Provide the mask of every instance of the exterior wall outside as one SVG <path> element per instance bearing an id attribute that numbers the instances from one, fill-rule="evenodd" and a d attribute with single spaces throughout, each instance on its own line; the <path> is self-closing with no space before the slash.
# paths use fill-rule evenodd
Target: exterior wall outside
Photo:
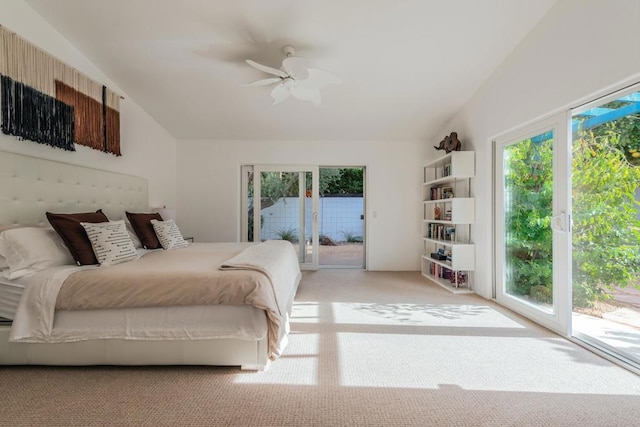
<path id="1" fill-rule="evenodd" d="M 21 141 L 14 137 L 0 133 L 0 151 L 5 151 L 94 168 L 144 177 L 149 181 L 149 206 L 175 206 L 176 198 L 176 140 L 141 108 L 122 90 L 22 0 L 1 0 L 0 5 L 0 24 L 95 80 L 104 84 L 125 97 L 121 102 L 121 143 L 122 157 L 117 157 L 82 146 L 76 146 L 76 152 L 65 151 L 30 141 Z"/>
<path id="2" fill-rule="evenodd" d="M 336 241 L 345 241 L 346 235 L 358 236 L 362 238 L 364 234 L 364 221 L 360 218 L 364 213 L 363 197 L 321 197 L 319 201 L 318 220 L 319 234 L 326 236 Z M 299 198 L 293 197 L 287 197 L 262 210 L 262 218 L 261 235 L 262 239 L 279 239 L 278 231 L 294 229 L 298 235 Z M 312 201 L 308 197 L 305 201 L 305 214 L 308 219 L 312 218 Z M 312 222 L 307 221 L 305 233 L 308 240 L 312 234 Z"/>
<path id="3" fill-rule="evenodd" d="M 497 135 L 537 120 L 554 112 L 565 110 L 640 80 L 640 27 L 636 24 L 640 16 L 640 0 L 563 0 L 558 2 L 494 73 L 457 115 L 437 132 L 433 138 L 455 130 L 463 142 L 463 150 L 476 150 L 476 177 L 473 181 L 473 195 L 476 199 L 476 223 L 473 227 L 473 239 L 476 245 L 477 261 L 475 275 L 475 291 L 488 299 L 492 296 L 493 269 L 492 224 L 492 141 Z"/>

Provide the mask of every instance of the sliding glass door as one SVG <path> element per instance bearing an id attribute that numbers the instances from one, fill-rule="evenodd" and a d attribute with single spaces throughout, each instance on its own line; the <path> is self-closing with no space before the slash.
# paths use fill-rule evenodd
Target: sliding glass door
<path id="1" fill-rule="evenodd" d="M 570 218 L 569 212 L 567 176 L 568 154 L 566 143 L 566 115 L 562 114 L 521 132 L 506 135 L 495 142 L 495 160 L 496 280 L 496 299 L 501 303 L 561 333 L 566 333 L 568 325 L 568 312 L 570 273 L 568 258 Z"/>
<path id="2" fill-rule="evenodd" d="M 550 328 L 596 348 L 604 354 L 640 370 L 640 86 L 635 86 L 607 96 L 518 132 L 514 132 L 497 139 L 494 144 L 495 176 L 495 293 L 498 302 Z"/>
<path id="3" fill-rule="evenodd" d="M 287 240 L 294 245 L 302 269 L 318 269 L 318 229 L 317 225 L 318 199 L 318 168 L 306 166 L 287 166 L 257 165 L 243 167 L 243 211 L 243 240 L 257 242 L 267 240 Z"/>
<path id="4" fill-rule="evenodd" d="M 640 134 L 640 87 L 636 87 L 602 98 L 573 111 L 572 119 L 572 143 L 573 159 L 572 182 L 574 225 L 572 232 L 573 298 L 572 321 L 573 336 L 640 368 Z"/>

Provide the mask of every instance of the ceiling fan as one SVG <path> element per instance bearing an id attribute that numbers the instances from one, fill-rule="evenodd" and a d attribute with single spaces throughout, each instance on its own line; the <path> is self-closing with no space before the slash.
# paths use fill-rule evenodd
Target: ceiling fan
<path id="1" fill-rule="evenodd" d="M 274 100 L 273 104 L 279 104 L 290 96 L 302 100 L 311 102 L 318 106 L 321 102 L 320 88 L 330 84 L 337 84 L 342 83 L 340 79 L 334 75 L 326 71 L 315 68 L 310 68 L 305 58 L 295 56 L 295 49 L 291 46 L 284 46 L 283 50 L 285 57 L 279 70 L 278 69 L 258 63 L 249 59 L 245 60 L 249 65 L 259 70 L 270 74 L 276 76 L 255 81 L 241 86 L 264 86 L 276 84 L 270 94 Z"/>

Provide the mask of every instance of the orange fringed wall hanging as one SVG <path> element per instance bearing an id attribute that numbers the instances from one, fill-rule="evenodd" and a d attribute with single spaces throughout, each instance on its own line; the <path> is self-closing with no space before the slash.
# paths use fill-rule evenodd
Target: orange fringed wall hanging
<path id="1" fill-rule="evenodd" d="M 74 143 L 120 156 L 120 117 L 119 108 L 120 96 L 98 83 L 23 39 L 0 25 L 0 73 L 2 80 L 0 99 L 1 105 L 2 132 L 19 138 L 74 151 Z"/>

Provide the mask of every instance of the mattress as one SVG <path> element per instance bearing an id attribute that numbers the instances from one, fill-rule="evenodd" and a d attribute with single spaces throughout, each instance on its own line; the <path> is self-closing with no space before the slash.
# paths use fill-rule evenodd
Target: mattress
<path id="1" fill-rule="evenodd" d="M 0 317 L 13 320 L 21 296 L 26 286 L 26 280 L 21 280 L 19 279 L 11 281 L 6 279 L 0 275 Z"/>
<path id="2" fill-rule="evenodd" d="M 160 340 L 173 339 L 167 335 L 175 334 L 174 339 L 185 339 L 185 330 L 189 339 L 233 338 L 252 341 L 264 338 L 267 334 L 267 323 L 265 311 L 249 305 L 201 305 L 197 306 L 181 306 L 93 310 L 57 310 L 55 316 L 54 327 L 59 333 L 72 336 L 89 335 L 93 337 L 101 336 L 107 339 L 117 335 L 123 339 L 121 331 L 125 330 L 129 339 L 142 340 Z"/>

